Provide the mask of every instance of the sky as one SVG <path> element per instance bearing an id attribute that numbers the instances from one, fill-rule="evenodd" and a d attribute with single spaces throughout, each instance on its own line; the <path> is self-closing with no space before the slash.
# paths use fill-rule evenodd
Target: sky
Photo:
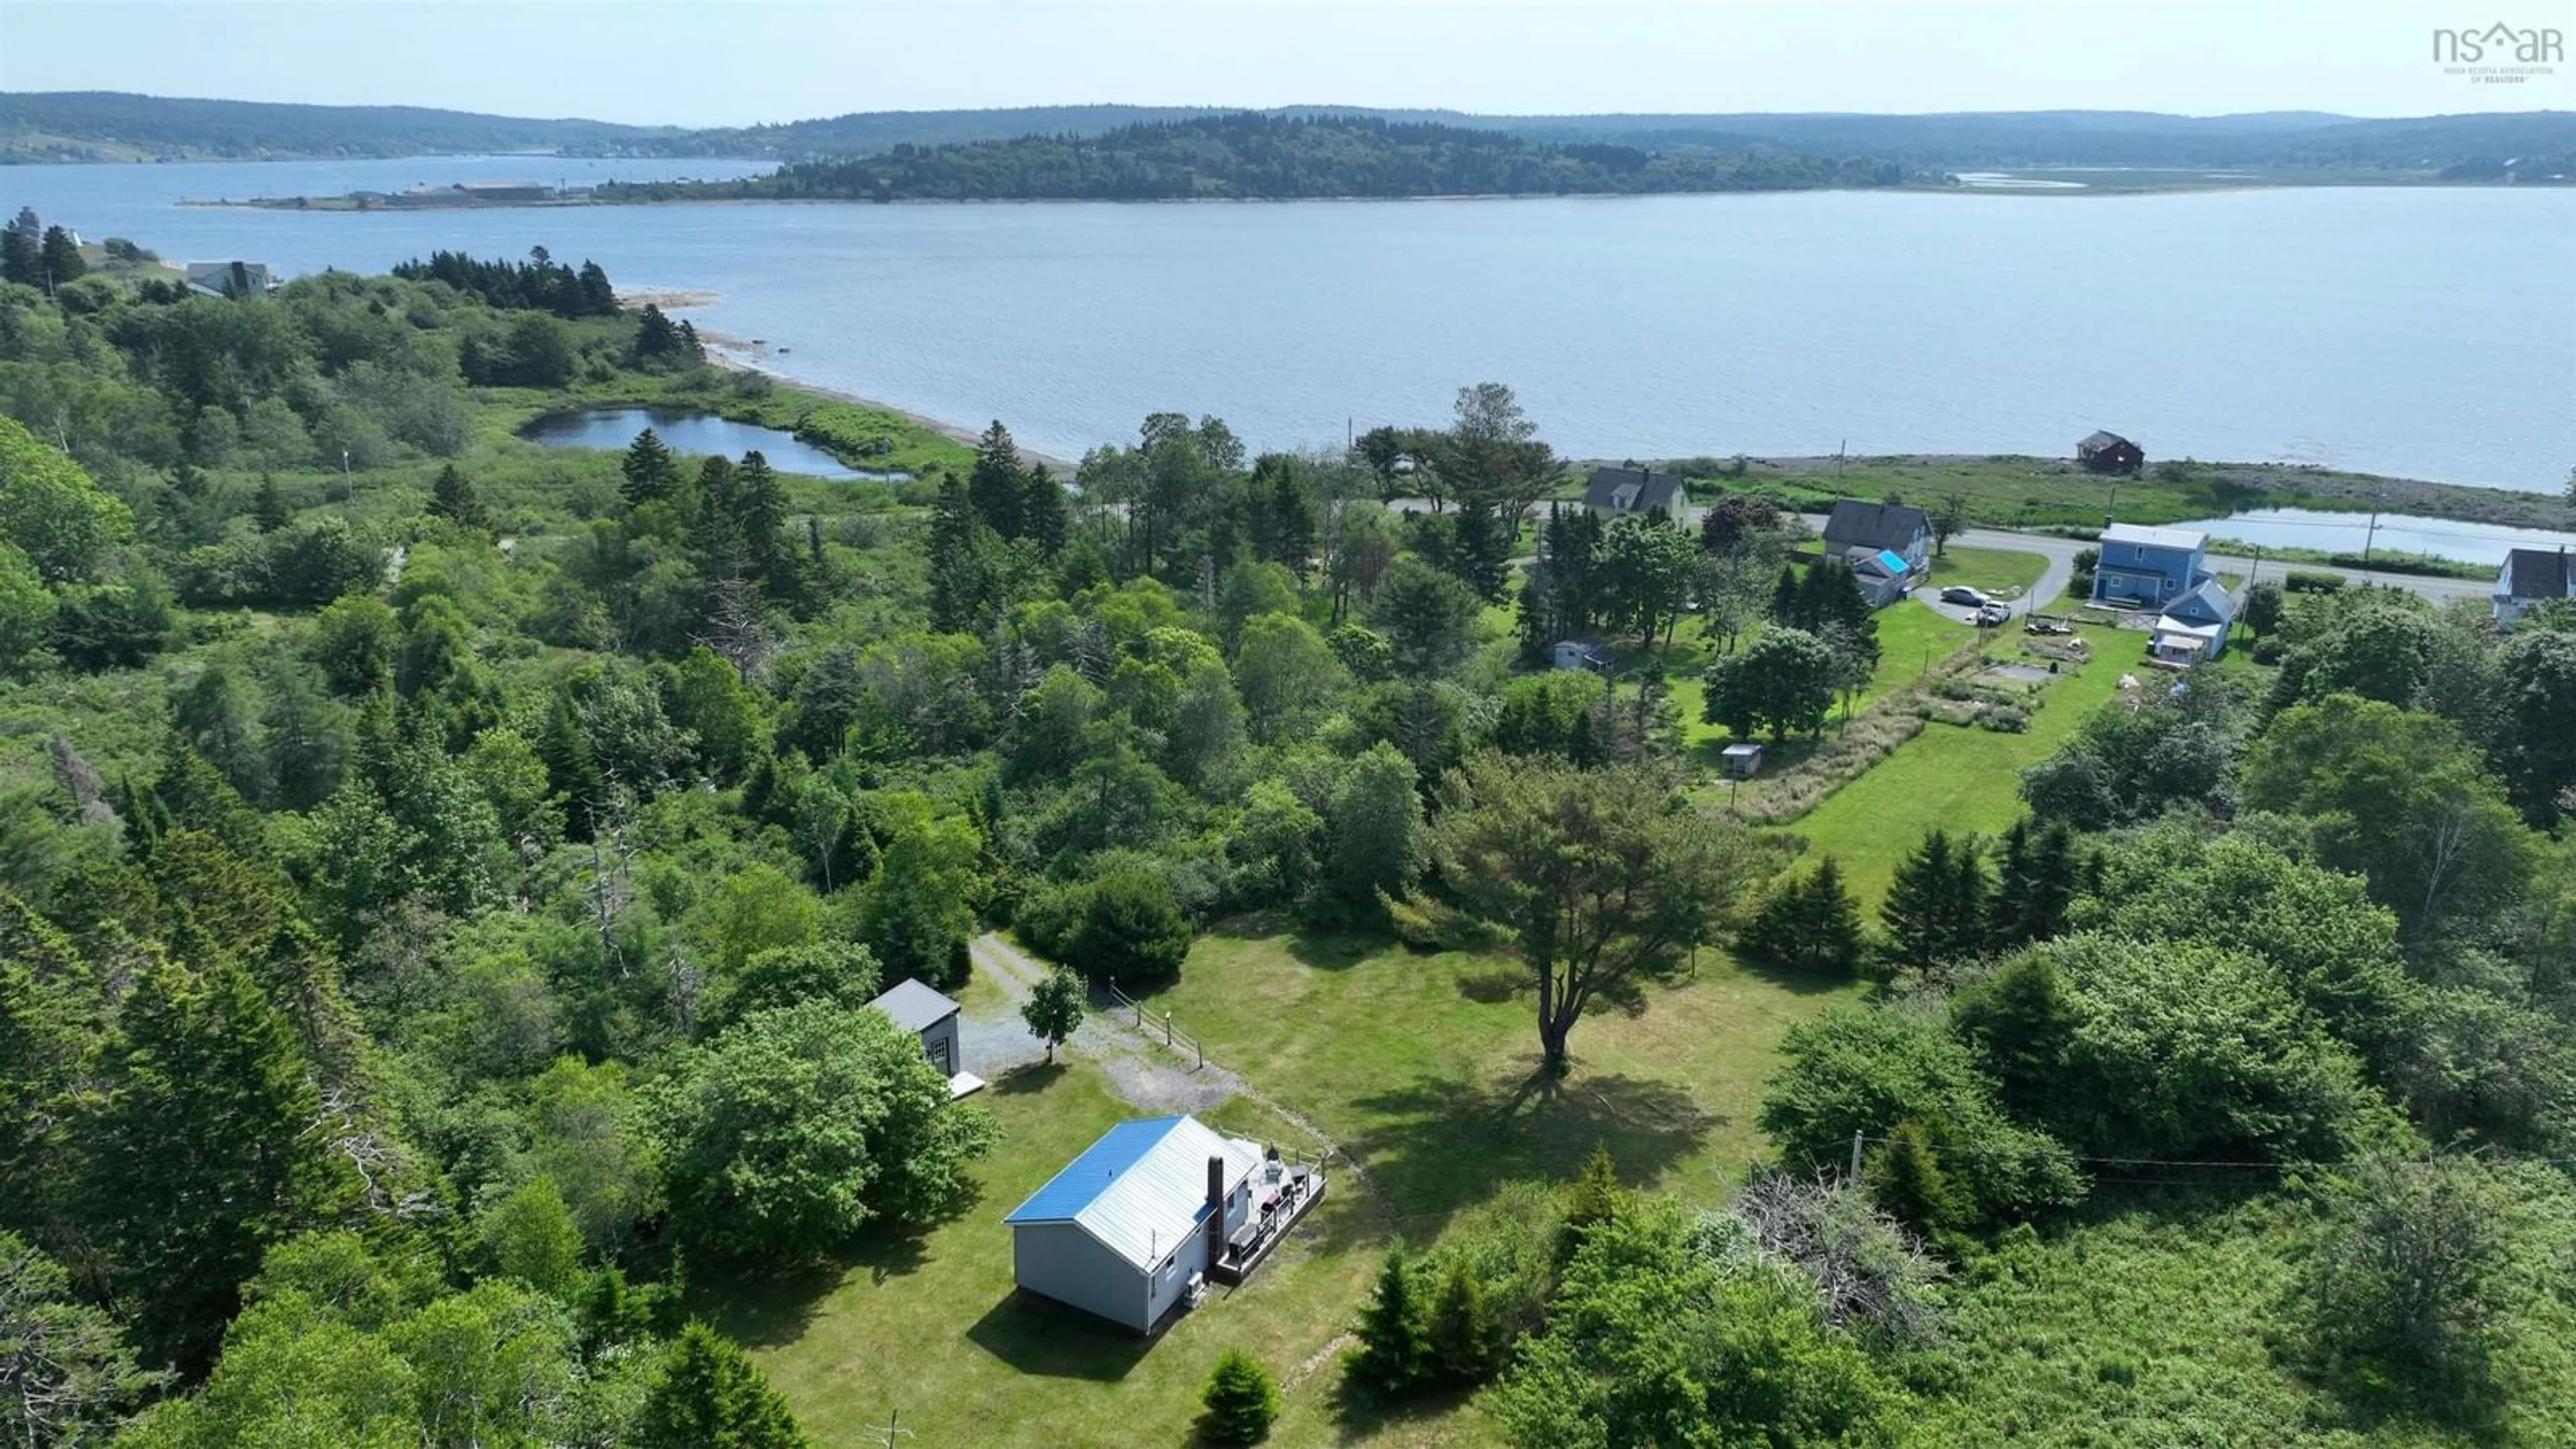
<path id="1" fill-rule="evenodd" d="M 2261 110 L 2319 110 L 2374 116 L 2576 107 L 2576 63 L 2518 84 L 2481 84 L 2445 72 L 2432 53 L 2435 27 L 2552 27 L 2576 39 L 2576 0 L 841 0 L 690 0 L 445 0 L 0 0 L 0 90 L 116 90 L 276 101 L 410 105 L 651 124 L 734 125 L 864 111 L 1107 102 L 1261 107 L 1306 102 L 1510 113 L 2130 109 L 2209 114 Z"/>

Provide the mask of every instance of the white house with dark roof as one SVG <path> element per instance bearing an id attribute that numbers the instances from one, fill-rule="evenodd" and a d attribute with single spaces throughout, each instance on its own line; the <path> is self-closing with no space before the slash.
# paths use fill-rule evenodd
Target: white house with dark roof
<path id="1" fill-rule="evenodd" d="M 2510 629 L 2532 608 L 2548 600 L 2576 598 L 2576 561 L 2564 548 L 2555 551 L 2517 548 L 2510 550 L 2501 566 L 2492 598 L 2493 615 L 2499 627 Z"/>
<path id="2" fill-rule="evenodd" d="M 914 978 L 909 978 L 874 998 L 868 1005 L 920 1039 L 926 1058 L 949 1079 L 952 1100 L 982 1089 L 984 1081 L 965 1069 L 959 1042 L 960 1004 Z"/>
<path id="3" fill-rule="evenodd" d="M 1670 472 L 1656 473 L 1652 469 L 1596 468 L 1588 481 L 1583 502 L 1587 510 L 1606 519 L 1648 515 L 1660 516 L 1678 525 L 1687 521 L 1687 502 L 1680 475 Z"/>

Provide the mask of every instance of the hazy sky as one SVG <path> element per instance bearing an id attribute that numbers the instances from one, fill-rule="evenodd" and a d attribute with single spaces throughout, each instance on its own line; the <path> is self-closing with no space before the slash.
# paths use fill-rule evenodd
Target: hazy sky
<path id="1" fill-rule="evenodd" d="M 523 115 L 578 115 L 620 121 L 727 125 L 847 112 L 1106 101 L 1260 106 L 1316 102 L 1514 112 L 2113 108 L 2190 113 L 2313 108 L 2373 116 L 2576 107 L 2576 64 L 2522 85 L 2472 84 L 2431 59 L 2434 27 L 2553 26 L 2576 38 L 2576 0 L 1187 0 L 849 0 L 836 4 L 733 0 L 624 4 L 610 0 L 0 0 L 0 90 L 107 89 L 283 101 L 420 104 Z"/>

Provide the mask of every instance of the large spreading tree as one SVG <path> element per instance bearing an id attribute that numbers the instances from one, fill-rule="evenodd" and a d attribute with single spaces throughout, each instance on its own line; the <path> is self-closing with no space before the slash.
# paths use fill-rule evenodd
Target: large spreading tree
<path id="1" fill-rule="evenodd" d="M 1453 777 L 1429 834 L 1445 887 L 1470 913 L 1503 933 L 1529 971 L 1536 990 L 1537 1028 L 1546 1069 L 1566 1069 L 1568 1036 L 1588 1007 L 1638 974 L 1711 937 L 1758 874 L 1766 855 L 1747 831 L 1691 805 L 1661 774 L 1639 767 L 1587 771 L 1548 759 L 1484 755 L 1471 760 Z"/>

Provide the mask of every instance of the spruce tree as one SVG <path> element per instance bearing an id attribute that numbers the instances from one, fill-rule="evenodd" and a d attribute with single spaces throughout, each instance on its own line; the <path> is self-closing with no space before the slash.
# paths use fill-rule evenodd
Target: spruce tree
<path id="1" fill-rule="evenodd" d="M 0 282 L 42 287 L 43 277 L 38 243 L 16 225 L 0 228 Z"/>
<path id="2" fill-rule="evenodd" d="M 1965 1205 L 1940 1165 L 1932 1136 L 1922 1123 L 1910 1118 L 1896 1124 L 1870 1164 L 1870 1183 L 1880 1208 L 1899 1221 L 1928 1234 L 1950 1231 L 1966 1225 Z"/>
<path id="3" fill-rule="evenodd" d="M 273 534 L 285 528 L 291 520 L 291 512 L 273 475 L 263 472 L 254 501 L 253 512 L 254 527 L 263 535 Z"/>
<path id="4" fill-rule="evenodd" d="M 648 364 L 677 359 L 685 346 L 679 331 L 655 303 L 647 303 L 642 313 L 633 347 L 633 357 L 637 362 Z"/>
<path id="5" fill-rule="evenodd" d="M 1990 905 L 1988 927 L 1990 937 L 2000 945 L 2016 945 L 2031 939 L 2023 933 L 2022 909 L 2030 891 L 2030 835 L 2029 816 L 2018 818 L 2003 836 L 1999 844 L 1996 888 Z"/>
<path id="6" fill-rule="evenodd" d="M 1982 852 L 1971 837 L 1955 841 L 1937 826 L 1928 832 L 1897 868 L 1881 912 L 1893 958 L 1918 970 L 1977 954 L 1984 948 L 1989 887 Z"/>
<path id="7" fill-rule="evenodd" d="M 96 1232 L 120 1295 L 135 1306 L 136 1336 L 148 1362 L 172 1362 L 191 1374 L 204 1372 L 266 1249 L 299 1231 L 335 1221 L 355 1204 L 355 1178 L 316 1124 L 322 1115 L 316 1087 L 291 1025 L 262 995 L 247 972 L 219 954 L 200 972 L 164 964 L 145 969 L 119 1015 L 123 1046 L 86 1132 L 90 1147 L 85 1219 Z"/>
<path id="8" fill-rule="evenodd" d="M 679 480 L 678 466 L 673 454 L 652 429 L 648 426 L 638 434 L 623 457 L 620 467 L 624 479 L 620 493 L 631 507 L 668 497 L 676 490 Z"/>
<path id="9" fill-rule="evenodd" d="M 748 566 L 779 597 L 794 594 L 798 571 L 787 533 L 787 501 L 783 483 L 759 450 L 747 451 L 732 476 L 737 521 Z"/>
<path id="10" fill-rule="evenodd" d="M 2020 914 L 2021 940 L 2044 941 L 2064 933 L 2079 884 L 2078 849 L 2073 831 L 2065 821 L 2058 820 L 2044 828 L 2032 845 L 2028 874 L 2027 895 Z"/>
<path id="11" fill-rule="evenodd" d="M 632 1442 L 639 1449 L 805 1449 L 809 1443 L 785 1401 L 739 1347 L 702 1323 L 692 1322 L 672 1344 L 643 1401 Z"/>
<path id="12" fill-rule="evenodd" d="M 977 443 L 976 458 L 967 486 L 968 499 L 977 515 L 1003 539 L 1016 539 L 1023 534 L 1022 508 L 1025 482 L 1014 441 L 1003 422 L 994 420 Z"/>
<path id="13" fill-rule="evenodd" d="M 49 286 L 58 287 L 80 278 L 88 270 L 78 247 L 64 229 L 58 225 L 46 228 L 41 241 L 39 263 Z"/>
<path id="14" fill-rule="evenodd" d="M 1569 1259 L 1595 1226 L 1621 1216 L 1627 1209 L 1631 1195 L 1617 1178 L 1615 1164 L 1605 1144 L 1597 1144 L 1580 1175 L 1567 1189 L 1565 1218 L 1558 1256 L 1560 1260 Z"/>
<path id="15" fill-rule="evenodd" d="M 1258 1361 L 1239 1348 L 1227 1348 L 1220 1356 L 1202 1393 L 1202 1437 L 1206 1442 L 1223 1445 L 1251 1445 L 1265 1437 L 1280 1408 L 1280 1396 L 1271 1375 Z"/>
<path id="16" fill-rule="evenodd" d="M 733 461 L 721 455 L 711 455 L 702 462 L 697 483 L 691 543 L 700 556 L 700 574 L 712 578 L 726 578 L 749 567 L 739 517 L 741 506 Z"/>
<path id="17" fill-rule="evenodd" d="M 1481 1286 L 1462 1255 L 1452 1254 L 1431 1304 L 1427 1341 L 1430 1360 L 1439 1376 L 1455 1384 L 1480 1382 L 1490 1366 L 1492 1329 Z"/>
<path id="18" fill-rule="evenodd" d="M 1770 613 L 1772 622 L 1790 627 L 1804 627 L 1805 619 L 1800 607 L 1801 601 L 1799 576 L 1793 565 L 1784 564 L 1771 599 Z"/>
<path id="19" fill-rule="evenodd" d="M 435 480 L 427 510 L 431 516 L 447 520 L 460 528 L 479 533 L 490 533 L 492 523 L 473 484 L 455 464 L 444 465 Z"/>
<path id="20" fill-rule="evenodd" d="M 1808 970 L 1846 977 L 1857 972 L 1862 949 L 1862 930 L 1857 900 L 1847 891 L 1837 859 L 1828 853 L 1808 876 L 1798 914 L 1798 933 L 1803 946 L 1803 963 Z"/>
<path id="21" fill-rule="evenodd" d="M 1387 1395 L 1400 1395 L 1420 1382 L 1426 1362 L 1425 1322 L 1421 1305 L 1416 1300 L 1411 1273 L 1400 1242 L 1390 1247 L 1368 1304 L 1363 1308 L 1357 1331 L 1361 1347 L 1352 1364 L 1354 1375 Z"/>
<path id="22" fill-rule="evenodd" d="M 973 632 L 985 610 L 988 586 L 980 535 L 986 533 L 969 500 L 967 490 L 953 475 L 943 475 L 934 509 L 928 552 L 932 594 L 931 608 L 934 625 L 944 632 Z"/>
<path id="23" fill-rule="evenodd" d="M 1042 556 L 1052 560 L 1061 554 L 1070 535 L 1072 524 L 1069 502 L 1064 489 L 1044 463 L 1035 463 L 1025 470 L 1019 512 L 1024 536 L 1037 545 Z"/>

